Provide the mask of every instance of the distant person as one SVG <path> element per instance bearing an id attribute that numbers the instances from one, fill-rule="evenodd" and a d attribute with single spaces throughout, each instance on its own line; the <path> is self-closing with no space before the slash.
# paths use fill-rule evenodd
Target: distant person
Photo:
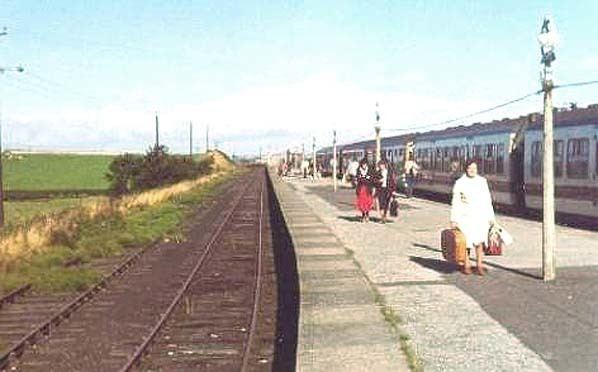
<path id="1" fill-rule="evenodd" d="M 386 161 L 382 160 L 378 162 L 378 175 L 376 184 L 377 188 L 376 194 L 378 199 L 379 207 L 379 214 L 383 225 L 386 221 L 390 200 L 393 192 L 391 178 L 391 171 Z"/>
<path id="2" fill-rule="evenodd" d="M 303 159 L 300 166 L 302 174 L 304 179 L 307 178 L 308 170 L 309 166 L 309 162 L 307 160 Z"/>
<path id="3" fill-rule="evenodd" d="M 373 184 L 373 176 L 368 164 L 367 159 L 364 159 L 360 161 L 356 174 L 355 182 L 356 184 L 356 205 L 361 214 L 361 222 L 369 222 L 369 212 L 371 211 L 373 204 L 372 188 Z"/>
<path id="4" fill-rule="evenodd" d="M 413 194 L 413 189 L 415 185 L 415 181 L 420 168 L 415 161 L 411 158 L 405 162 L 404 169 L 407 189 L 406 190 L 406 195 L 409 199 Z"/>
<path id="5" fill-rule="evenodd" d="M 475 160 L 467 160 L 465 167 L 465 172 L 455 183 L 453 188 L 452 203 L 450 216 L 451 228 L 457 228 L 464 234 L 466 241 L 466 247 L 470 250 L 475 248 L 477 264 L 476 270 L 476 274 L 480 275 L 484 275 L 484 270 L 482 262 L 484 245 L 487 240 L 489 228 L 495 223 L 495 217 L 490 193 L 487 180 L 483 177 L 478 175 L 477 166 Z M 462 271 L 466 275 L 471 274 L 472 271 L 469 259 L 466 259 Z"/>
<path id="6" fill-rule="evenodd" d="M 346 175 L 346 180 L 351 183 L 353 187 L 356 187 L 356 179 L 357 173 L 359 166 L 359 162 L 356 161 L 356 159 L 352 159 L 347 166 Z"/>

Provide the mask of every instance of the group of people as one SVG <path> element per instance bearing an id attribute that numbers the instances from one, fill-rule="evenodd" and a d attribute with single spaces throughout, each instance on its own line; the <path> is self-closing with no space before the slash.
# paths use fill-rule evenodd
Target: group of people
<path id="1" fill-rule="evenodd" d="M 452 228 L 459 229 L 463 234 L 466 241 L 466 246 L 469 252 L 475 251 L 477 265 L 473 270 L 468 259 L 460 269 L 466 275 L 473 273 L 484 276 L 485 270 L 483 266 L 484 247 L 487 242 L 489 229 L 495 224 L 495 216 L 487 180 L 478 174 L 477 163 L 473 160 L 466 161 L 464 174 L 456 180 L 453 187 L 450 217 L 450 224 Z M 368 222 L 370 218 L 370 213 L 377 201 L 380 213 L 381 223 L 385 223 L 390 203 L 393 198 L 396 187 L 396 177 L 392 176 L 394 171 L 385 160 L 378 161 L 376 168 L 369 165 L 365 158 L 360 161 L 354 176 L 354 181 L 356 192 L 356 206 L 361 215 L 361 222 Z M 410 164 L 412 171 L 407 172 L 408 191 L 412 188 L 413 176 L 417 170 L 416 165 Z M 407 191 L 409 197 L 411 192 Z"/>
<path id="2" fill-rule="evenodd" d="M 356 205 L 361 214 L 361 222 L 369 222 L 370 216 L 370 212 L 377 200 L 381 223 L 386 223 L 389 206 L 396 186 L 395 178 L 392 173 L 393 169 L 383 160 L 378 162 L 376 168 L 371 167 L 368 163 L 367 159 L 363 158 L 359 163 L 354 180 L 356 192 Z"/>

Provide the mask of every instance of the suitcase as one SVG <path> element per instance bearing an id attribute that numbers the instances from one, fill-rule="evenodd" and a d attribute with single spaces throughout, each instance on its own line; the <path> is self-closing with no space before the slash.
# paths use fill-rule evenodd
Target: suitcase
<path id="1" fill-rule="evenodd" d="M 467 258 L 466 242 L 465 237 L 461 231 L 457 229 L 446 229 L 441 232 L 441 245 L 443 257 L 448 261 L 460 265 L 464 265 L 465 261 Z"/>

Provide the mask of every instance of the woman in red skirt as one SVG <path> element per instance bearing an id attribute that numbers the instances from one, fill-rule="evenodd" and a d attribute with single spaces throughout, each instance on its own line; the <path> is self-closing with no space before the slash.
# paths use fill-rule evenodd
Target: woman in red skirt
<path id="1" fill-rule="evenodd" d="M 373 180 L 372 173 L 368 165 L 367 159 L 363 158 L 360 162 L 356 177 L 356 195 L 357 193 L 356 205 L 361 214 L 361 222 L 369 222 L 369 213 L 372 208 L 373 204 L 372 190 Z"/>

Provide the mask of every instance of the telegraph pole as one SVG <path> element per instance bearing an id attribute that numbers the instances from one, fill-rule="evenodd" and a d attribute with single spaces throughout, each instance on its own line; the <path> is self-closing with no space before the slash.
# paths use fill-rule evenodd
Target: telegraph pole
<path id="1" fill-rule="evenodd" d="M 313 179 L 315 182 L 316 172 L 316 138 L 314 135 L 313 140 L 312 147 L 313 165 Z"/>
<path id="2" fill-rule="evenodd" d="M 1 115 L 0 111 L 0 228 L 4 227 L 5 218 L 4 213 L 4 199 L 3 180 L 2 157 L 2 134 L 1 130 L 2 128 Z M 0 66 L 0 74 L 4 74 L 4 73 L 9 71 L 22 72 L 24 71 L 23 67 L 19 66 L 13 67 L 4 67 Z M 8 35 L 5 26 L 0 33 L 0 37 Z"/>
<path id="3" fill-rule="evenodd" d="M 159 147 L 159 123 L 158 114 L 156 111 L 155 116 L 155 146 L 157 150 Z"/>
<path id="4" fill-rule="evenodd" d="M 192 121 L 190 121 L 189 126 L 189 155 L 191 159 L 193 156 L 193 151 L 192 147 L 193 143 L 192 139 L 193 133 L 193 128 Z"/>
<path id="5" fill-rule="evenodd" d="M 379 121 L 380 117 L 378 107 L 378 101 L 376 104 L 376 123 L 374 129 L 375 129 L 376 139 L 376 143 L 375 162 L 378 163 L 381 159 L 381 149 L 380 126 Z"/>
<path id="6" fill-rule="evenodd" d="M 206 125 L 206 153 L 208 153 L 209 149 L 209 125 Z"/>
<path id="7" fill-rule="evenodd" d="M 333 191 L 336 192 L 337 190 L 337 148 L 336 141 L 337 143 L 336 134 L 336 130 L 334 130 L 333 133 Z"/>
<path id="8" fill-rule="evenodd" d="M 551 63 L 556 59 L 554 49 L 556 42 L 556 36 L 549 19 L 545 18 L 542 25 L 539 39 L 541 46 L 543 70 L 542 77 L 542 89 L 544 92 L 544 121 L 543 162 L 543 224 L 542 247 L 542 263 L 543 281 L 550 281 L 554 280 L 556 276 L 555 253 L 556 240 L 555 217 L 554 190 L 553 126 L 552 94 L 553 84 Z"/>

